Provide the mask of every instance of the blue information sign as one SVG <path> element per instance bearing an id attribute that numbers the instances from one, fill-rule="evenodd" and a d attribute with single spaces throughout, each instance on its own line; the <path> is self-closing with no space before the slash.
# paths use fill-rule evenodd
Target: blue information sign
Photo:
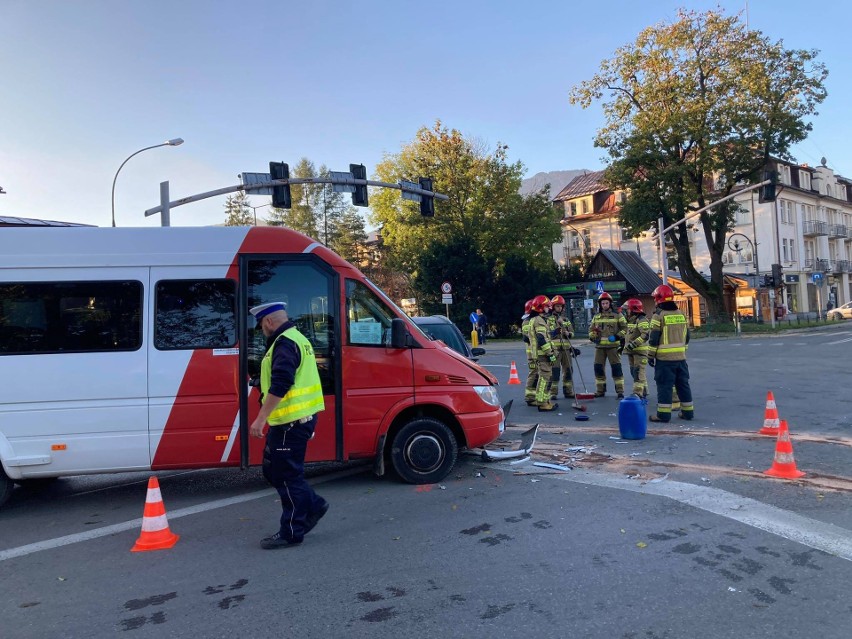
<path id="1" fill-rule="evenodd" d="M 596 281 L 595 285 L 597 293 L 603 293 L 604 291 L 604 285 L 603 281 Z"/>

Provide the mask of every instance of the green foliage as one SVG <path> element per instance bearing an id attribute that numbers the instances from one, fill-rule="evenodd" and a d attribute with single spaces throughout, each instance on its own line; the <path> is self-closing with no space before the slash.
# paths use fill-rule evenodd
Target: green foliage
<path id="1" fill-rule="evenodd" d="M 346 260 L 358 264 L 364 257 L 364 245 L 367 239 L 364 220 L 354 207 L 349 207 L 344 211 L 328 246 Z"/>
<path id="2" fill-rule="evenodd" d="M 552 265 L 551 244 L 561 241 L 560 213 L 551 207 L 548 187 L 526 197 L 518 194 L 525 168 L 520 162 L 508 163 L 506 146 L 498 144 L 495 152 L 488 151 L 482 143 L 464 137 L 458 130 L 445 128 L 439 121 L 431 128 L 422 127 L 411 142 L 405 145 L 399 153 L 386 156 L 376 169 L 376 180 L 393 183 L 403 180 L 415 181 L 420 177 L 432 177 L 434 191 L 450 196 L 448 201 L 436 201 L 436 215 L 432 218 L 421 217 L 417 203 L 401 199 L 398 192 L 386 189 L 371 193 L 371 223 L 381 226 L 388 266 L 411 275 L 417 298 L 430 304 L 438 296 L 441 279 L 450 279 L 462 305 L 453 304 L 452 314 L 465 315 L 478 306 L 488 307 L 488 297 L 512 260 L 519 261 L 528 269 L 545 271 Z M 520 307 L 529 295 L 528 291 L 521 295 Z M 489 318 L 497 316 L 489 309 Z"/>
<path id="3" fill-rule="evenodd" d="M 225 205 L 225 226 L 250 226 L 254 224 L 254 216 L 249 204 L 248 197 L 244 192 L 238 192 L 233 195 L 227 197 Z"/>
<path id="4" fill-rule="evenodd" d="M 612 162 L 605 176 L 610 188 L 627 190 L 630 196 L 621 213 L 623 226 L 635 232 L 654 228 L 658 217 L 663 216 L 666 226 L 731 193 L 739 181 L 755 181 L 771 156 L 788 159 L 791 145 L 804 139 L 812 125 L 806 120 L 826 97 L 824 82 L 827 72 L 814 50 L 789 50 L 758 32 L 748 30 L 738 17 L 726 17 L 721 10 L 702 13 L 681 10 L 676 21 L 645 28 L 634 42 L 617 50 L 614 58 L 602 62 L 599 74 L 572 89 L 570 101 L 585 108 L 602 98 L 606 124 L 598 131 L 595 144 L 607 150 Z M 711 315 L 722 316 L 722 255 L 734 211 L 733 206 L 723 206 L 716 212 L 700 214 L 698 220 L 711 253 L 711 282 L 707 282 L 693 267 L 685 224 L 669 233 L 683 279 L 707 299 Z"/>

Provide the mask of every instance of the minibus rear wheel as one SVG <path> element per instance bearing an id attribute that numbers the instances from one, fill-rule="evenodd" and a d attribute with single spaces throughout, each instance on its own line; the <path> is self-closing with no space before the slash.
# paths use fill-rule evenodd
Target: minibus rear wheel
<path id="1" fill-rule="evenodd" d="M 435 483 L 445 478 L 450 472 L 455 463 L 458 453 L 458 444 L 450 428 L 440 421 L 430 417 L 417 417 L 404 425 L 395 435 L 391 448 L 391 461 L 396 472 L 404 481 L 415 484 Z"/>
<path id="2" fill-rule="evenodd" d="M 0 508 L 8 500 L 12 492 L 14 482 L 6 475 L 1 466 L 0 467 Z"/>

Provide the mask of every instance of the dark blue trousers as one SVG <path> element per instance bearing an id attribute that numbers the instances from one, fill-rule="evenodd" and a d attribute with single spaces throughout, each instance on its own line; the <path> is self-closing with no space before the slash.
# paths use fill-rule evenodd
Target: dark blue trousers
<path id="1" fill-rule="evenodd" d="M 325 506 L 326 501 L 315 493 L 304 477 L 304 465 L 307 444 L 313 435 L 317 420 L 316 414 L 309 422 L 278 426 L 269 426 L 263 457 L 263 473 L 268 482 L 276 489 L 280 496 L 282 510 L 279 533 L 285 540 L 299 542 L 304 538 L 306 518 Z"/>
<path id="2" fill-rule="evenodd" d="M 673 388 L 676 389 L 681 403 L 681 411 L 686 419 L 692 419 L 694 410 L 691 389 L 689 383 L 689 370 L 686 360 L 672 361 L 662 361 L 657 358 L 654 374 L 657 390 L 657 417 L 664 422 L 669 422 L 671 418 L 673 393 Z"/>

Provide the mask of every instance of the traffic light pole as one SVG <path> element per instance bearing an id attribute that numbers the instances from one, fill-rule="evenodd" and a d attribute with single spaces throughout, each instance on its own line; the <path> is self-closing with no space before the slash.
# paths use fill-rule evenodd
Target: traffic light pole
<path id="1" fill-rule="evenodd" d="M 707 211 L 724 202 L 734 198 L 744 193 L 750 192 L 773 183 L 770 178 L 759 183 L 743 188 L 738 191 L 713 202 L 704 207 L 693 212 L 669 226 L 664 228 L 664 219 L 661 215 L 658 219 L 658 235 L 659 243 L 658 250 L 660 259 L 662 283 L 668 285 L 667 270 L 667 261 L 664 254 L 665 234 L 680 225 Z"/>
<path id="2" fill-rule="evenodd" d="M 264 189 L 282 185 L 313 184 L 338 184 L 354 186 L 369 186 L 394 189 L 407 193 L 428 197 L 443 201 L 448 200 L 449 196 L 413 186 L 360 179 L 348 178 L 290 178 L 248 185 L 235 185 L 182 198 L 171 202 L 163 201 L 160 206 L 146 210 L 144 214 L 146 217 L 165 212 L 167 216 L 169 209 L 217 196 L 224 195 L 240 191 L 248 191 Z M 168 226 L 168 220 L 163 218 L 163 226 Z"/>

